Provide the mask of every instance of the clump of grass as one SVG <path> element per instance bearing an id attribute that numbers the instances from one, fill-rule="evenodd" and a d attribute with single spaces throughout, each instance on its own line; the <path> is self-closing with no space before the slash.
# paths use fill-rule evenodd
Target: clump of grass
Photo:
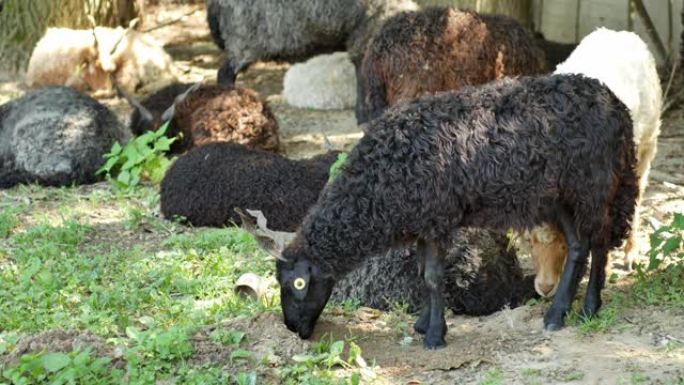
<path id="1" fill-rule="evenodd" d="M 19 224 L 19 217 L 18 219 L 19 210 L 15 208 L 4 208 L 0 213 L 0 238 L 6 238 L 11 235 L 14 230 Z"/>
<path id="2" fill-rule="evenodd" d="M 645 267 L 638 264 L 637 268 L 636 281 L 633 287 L 632 292 L 637 301 L 651 305 L 670 305 L 680 307 L 684 305 L 684 214 L 676 213 L 671 223 L 663 226 L 656 230 L 650 237 L 649 264 Z"/>
<path id="3" fill-rule="evenodd" d="M 479 383 L 479 385 L 502 385 L 504 380 L 503 373 L 500 368 L 494 368 L 487 371 L 484 375 L 483 379 Z"/>

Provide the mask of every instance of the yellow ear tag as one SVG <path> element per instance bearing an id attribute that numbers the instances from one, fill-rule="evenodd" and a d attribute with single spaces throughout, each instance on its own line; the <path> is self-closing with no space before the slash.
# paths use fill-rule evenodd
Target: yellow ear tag
<path id="1" fill-rule="evenodd" d="M 306 285 L 306 281 L 303 278 L 299 277 L 301 278 L 296 278 L 293 283 L 295 289 L 299 290 L 303 290 L 304 289 Z"/>

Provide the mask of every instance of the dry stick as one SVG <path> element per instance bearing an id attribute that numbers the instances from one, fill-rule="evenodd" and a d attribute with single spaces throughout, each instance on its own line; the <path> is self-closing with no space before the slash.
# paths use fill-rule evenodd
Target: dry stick
<path id="1" fill-rule="evenodd" d="M 674 79 L 674 75 L 677 69 L 677 61 L 673 60 L 672 63 L 672 67 L 669 78 L 667 86 L 663 95 L 663 100 L 667 101 L 661 108 L 661 115 L 677 100 L 676 96 L 669 101 L 667 99 Z"/>
<path id="2" fill-rule="evenodd" d="M 650 17 L 644 5 L 642 0 L 631 0 L 637 13 L 646 27 L 646 31 L 654 44 L 657 52 L 663 60 L 667 60 L 667 52 L 664 45 L 661 40 L 658 34 L 653 22 Z"/>
<path id="3" fill-rule="evenodd" d="M 199 11 L 199 9 L 195 9 L 195 10 L 190 11 L 175 19 L 165 22 L 153 27 L 146 29 L 140 32 L 147 33 L 152 32 L 152 31 L 166 27 L 175 24 L 179 22 L 186 17 L 191 15 Z"/>

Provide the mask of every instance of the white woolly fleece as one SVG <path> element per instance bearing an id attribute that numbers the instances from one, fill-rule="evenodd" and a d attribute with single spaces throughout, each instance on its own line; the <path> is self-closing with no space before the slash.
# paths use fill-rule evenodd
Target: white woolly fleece
<path id="1" fill-rule="evenodd" d="M 627 106 L 631 113 L 634 125 L 634 135 L 635 143 L 639 146 L 642 141 L 655 141 L 659 133 L 660 119 L 660 113 L 662 105 L 662 93 L 654 59 L 647 46 L 636 33 L 624 31 L 615 31 L 604 28 L 598 28 L 583 39 L 566 61 L 558 65 L 554 73 L 559 74 L 568 73 L 581 74 L 601 81 Z"/>
<path id="2" fill-rule="evenodd" d="M 285 74 L 283 94 L 288 104 L 299 108 L 329 109 L 345 109 L 354 107 L 356 100 L 356 77 L 354 67 L 350 60 L 348 53 L 344 52 L 335 52 L 337 53 L 316 56 L 305 62 L 293 65 Z"/>

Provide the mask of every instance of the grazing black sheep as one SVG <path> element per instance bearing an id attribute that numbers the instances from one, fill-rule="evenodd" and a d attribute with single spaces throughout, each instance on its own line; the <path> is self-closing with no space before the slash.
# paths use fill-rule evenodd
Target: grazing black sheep
<path id="1" fill-rule="evenodd" d="M 414 102 L 400 105 L 371 122 L 366 134 L 353 149 L 339 175 L 327 186 L 276 264 L 285 325 L 303 338 L 308 338 L 337 281 L 360 265 L 369 256 L 381 254 L 394 247 L 416 241 L 428 294 L 414 330 L 425 334 L 424 347 L 432 349 L 445 345 L 446 325 L 443 312 L 444 256 L 456 229 L 469 226 L 497 229 L 526 229 L 545 222 L 556 224 L 566 236 L 569 254 L 553 304 L 544 317 L 545 328 L 553 331 L 562 327 L 591 252 L 592 266 L 583 309 L 584 315 L 593 316 L 601 306 L 600 294 L 604 284 L 607 251 L 620 245 L 628 233 L 638 190 L 635 172 L 635 151 L 630 114 L 626 107 L 607 87 L 596 80 L 577 75 L 556 75 L 534 78 L 504 79 L 475 88 L 423 97 Z"/>
<path id="2" fill-rule="evenodd" d="M 291 0 L 286 2 L 270 0 L 206 0 L 207 18 L 212 37 L 219 48 L 225 51 L 228 58 L 220 68 L 218 74 L 218 82 L 225 85 L 233 84 L 238 73 L 246 68 L 252 63 L 259 60 L 274 60 L 297 61 L 304 60 L 316 54 L 345 50 L 349 51 L 354 65 L 359 66 L 368 40 L 386 18 L 400 11 L 417 9 L 417 5 L 410 0 Z"/>
<path id="3" fill-rule="evenodd" d="M 47 186 L 60 186 L 92 183 L 100 179 L 95 175 L 96 171 L 104 162 L 103 155 L 107 153 L 115 141 L 125 142 L 130 136 L 111 111 L 91 97 L 82 94 L 71 88 L 60 86 L 51 86 L 27 94 L 0 106 L 0 188 L 7 188 L 24 183 L 35 183 Z"/>
<path id="4" fill-rule="evenodd" d="M 168 137 L 180 136 L 179 140 L 172 144 L 171 153 L 181 153 L 193 147 L 207 143 L 221 141 L 240 143 L 252 148 L 274 151 L 279 149 L 278 125 L 275 117 L 266 103 L 255 91 L 245 88 L 221 85 L 173 84 L 156 92 L 140 103 L 119 88 L 119 92 L 134 108 L 130 123 L 132 131 L 137 135 L 159 128 L 163 122 L 170 121 L 166 134 Z"/>
<path id="5" fill-rule="evenodd" d="M 401 101 L 411 100 L 422 95 L 443 91 L 456 90 L 469 85 L 477 85 L 507 76 L 534 75 L 545 72 L 544 53 L 537 45 L 532 34 L 513 18 L 501 15 L 489 15 L 443 7 L 433 7 L 418 11 L 400 13 L 388 19 L 369 43 L 361 67 L 361 85 L 356 110 L 358 123 L 363 123 L 378 116 L 387 108 Z"/>
<path id="6" fill-rule="evenodd" d="M 293 231 L 299 226 L 307 211 L 316 201 L 328 178 L 328 170 L 336 158 L 336 151 L 305 160 L 293 161 L 271 153 L 248 149 L 237 144 L 215 143 L 197 147 L 179 158 L 167 173 L 161 188 L 161 205 L 164 216 L 171 219 L 180 216 L 193 225 L 222 227 L 243 222 L 233 209 L 261 210 L 268 221 L 268 230 Z M 490 314 L 506 306 L 515 307 L 524 302 L 534 294 L 532 280 L 521 283 L 523 276 L 514 252 L 508 249 L 507 237 L 485 230 L 469 229 L 461 232 L 449 250 L 446 262 L 445 297 L 447 306 L 456 312 L 474 315 Z M 415 279 L 417 268 L 414 250 L 398 250 L 386 255 L 368 259 L 362 267 L 337 284 L 337 300 L 355 298 L 366 306 L 386 309 L 394 303 L 402 302 L 409 305 L 409 311 L 415 311 L 420 304 L 424 287 L 421 281 Z"/>
<path id="7" fill-rule="evenodd" d="M 513 249 L 509 247 L 506 235 L 483 229 L 467 228 L 459 230 L 445 255 L 444 262 L 445 266 L 443 292 L 445 306 L 457 314 L 464 314 L 477 316 L 488 315 L 507 307 L 514 308 L 523 304 L 529 299 L 535 297 L 533 276 L 524 277 Z M 402 304 L 407 306 L 407 311 L 412 313 L 418 311 L 423 304 L 426 289 L 423 281 L 417 278 L 420 268 L 415 246 L 407 249 L 393 250 L 387 254 L 376 256 L 366 260 L 355 270 L 336 283 L 331 299 L 342 301 L 350 299 L 358 300 L 362 305 L 388 311 L 393 305 Z"/>
<path id="8" fill-rule="evenodd" d="M 217 141 L 198 147 L 177 159 L 167 172 L 161 184 L 161 210 L 166 218 L 183 217 L 188 222 L 196 226 L 224 226 L 241 222 L 234 208 L 261 210 L 269 221 L 269 226 L 278 231 L 294 231 L 327 182 L 329 169 L 337 157 L 337 152 L 332 151 L 309 159 L 295 161 L 273 153 L 250 149 L 242 145 Z"/>

